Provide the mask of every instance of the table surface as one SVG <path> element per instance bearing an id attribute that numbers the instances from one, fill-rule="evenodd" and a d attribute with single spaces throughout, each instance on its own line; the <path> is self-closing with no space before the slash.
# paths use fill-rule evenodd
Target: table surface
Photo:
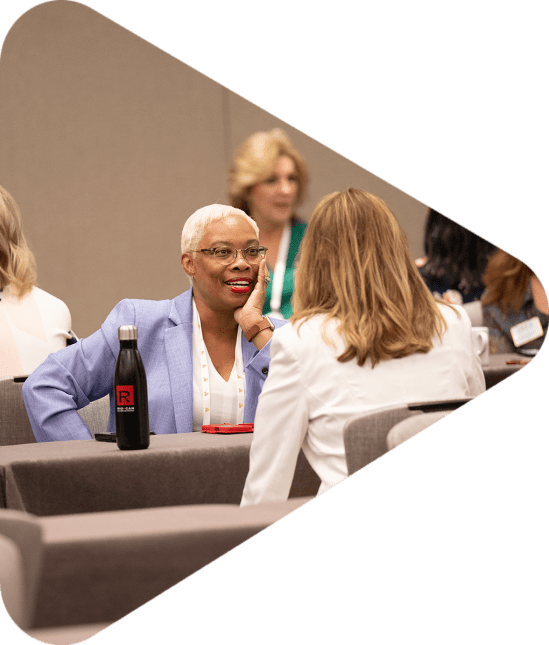
<path id="1" fill-rule="evenodd" d="M 219 435 L 188 433 L 152 436 L 149 448 L 137 451 L 120 451 L 116 444 L 87 440 L 15 445 L 0 448 L 0 492 L 7 507 L 26 511 L 36 516 L 41 529 L 44 549 L 35 620 L 37 627 L 52 627 L 60 624 L 106 622 L 117 620 L 301 505 L 305 499 L 316 495 L 320 481 L 301 452 L 289 500 L 280 504 L 238 507 L 248 470 L 252 434 Z"/>
<path id="2" fill-rule="evenodd" d="M 507 364 L 507 361 L 525 361 L 530 362 L 531 358 L 515 353 L 506 353 L 502 354 L 493 354 L 489 356 L 489 362 L 482 366 L 486 384 L 486 388 L 488 389 L 496 385 L 503 380 L 514 374 L 523 368 L 528 363 L 523 363 Z"/>
<path id="3" fill-rule="evenodd" d="M 39 628 L 24 630 L 28 635 L 37 640 L 46 643 L 53 643 L 56 645 L 72 645 L 83 641 L 90 638 L 97 633 L 105 629 L 113 623 L 106 622 L 104 623 L 97 623 L 89 625 L 70 625 L 61 627 Z"/>
<path id="4" fill-rule="evenodd" d="M 247 433 L 227 435 L 192 432 L 181 434 L 151 435 L 150 440 L 150 446 L 146 449 L 138 451 L 122 451 L 118 448 L 116 443 L 105 442 L 94 440 L 78 440 L 47 442 L 6 446 L 0 447 L 0 468 L 5 466 L 15 461 L 27 461 L 69 459 L 81 457 L 88 457 L 114 455 L 118 456 L 125 455 L 150 454 L 161 451 L 172 450 L 188 451 L 193 449 L 202 450 L 210 448 L 228 448 L 238 446 L 250 446 L 253 434 Z"/>
<path id="5" fill-rule="evenodd" d="M 136 451 L 122 451 L 113 443 L 85 440 L 14 445 L 0 447 L 0 507 L 15 508 L 39 515 L 46 515 L 192 504 L 239 504 L 249 466 L 249 452 L 252 440 L 252 434 L 217 435 L 202 433 L 151 436 L 150 448 Z M 290 497 L 316 495 L 320 482 L 301 451 L 296 467 L 296 471 Z"/>
<path id="6" fill-rule="evenodd" d="M 491 354 L 489 357 L 489 362 L 481 367 L 486 374 L 494 371 L 501 370 L 507 371 L 511 373 L 515 372 L 523 368 L 526 364 L 514 364 L 508 365 L 506 361 L 530 361 L 532 358 L 516 353 L 504 353 L 500 354 Z"/>
<path id="7" fill-rule="evenodd" d="M 58 625 L 83 625 L 117 620 L 171 587 L 307 502 L 309 498 L 297 498 L 281 502 L 242 507 L 227 505 L 192 505 L 41 517 L 36 520 L 42 531 L 43 553 L 41 574 L 38 588 L 34 625 L 43 628 Z"/>

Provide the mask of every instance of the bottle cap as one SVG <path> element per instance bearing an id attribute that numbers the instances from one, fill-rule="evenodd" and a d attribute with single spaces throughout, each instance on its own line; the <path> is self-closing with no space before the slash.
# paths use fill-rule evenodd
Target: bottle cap
<path id="1" fill-rule="evenodd" d="M 138 336 L 138 330 L 136 326 L 130 325 L 124 325 L 119 327 L 118 332 L 118 338 L 120 341 L 125 340 L 137 340 Z"/>

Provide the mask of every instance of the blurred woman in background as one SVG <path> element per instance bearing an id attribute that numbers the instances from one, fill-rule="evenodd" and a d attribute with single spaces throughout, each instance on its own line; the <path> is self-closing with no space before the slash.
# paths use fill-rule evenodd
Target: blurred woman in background
<path id="1" fill-rule="evenodd" d="M 297 217 L 296 210 L 306 197 L 309 179 L 306 165 L 298 151 L 293 147 L 287 135 L 281 129 L 274 129 L 268 132 L 257 132 L 244 141 L 235 154 L 229 171 L 228 184 L 228 193 L 231 205 L 244 211 L 256 221 L 260 230 L 260 243 L 268 248 L 267 262 L 272 278 L 268 289 L 263 313 L 273 317 L 289 319 L 292 312 L 292 297 L 294 286 L 294 271 L 301 241 L 307 225 Z"/>
<path id="2" fill-rule="evenodd" d="M 20 211 L 15 201 L 8 191 L 0 186 L 0 378 L 12 376 L 28 376 L 51 353 L 66 346 L 67 342 L 71 337 L 71 317 L 68 307 L 60 300 L 35 286 L 37 278 L 35 258 L 29 248 L 22 230 Z"/>
<path id="3" fill-rule="evenodd" d="M 549 309 L 546 292 L 538 279 L 530 268 L 520 261 L 502 250 L 498 250 L 490 259 L 483 277 L 486 289 L 482 297 L 483 315 L 483 324 L 490 329 L 490 354 L 516 352 L 532 355 L 537 353 L 546 336 L 549 318 Z"/>
<path id="4" fill-rule="evenodd" d="M 429 208 L 425 229 L 424 244 L 425 256 L 415 261 L 429 290 L 437 297 L 447 302 L 459 305 L 480 300 L 484 287 L 482 276 L 487 264 L 489 255 L 496 249 L 492 244 L 434 210 Z"/>
<path id="5" fill-rule="evenodd" d="M 250 467 L 243 494 L 242 505 L 287 499 L 300 448 L 321 480 L 320 493 L 347 477 L 343 433 L 345 422 L 356 414 L 401 403 L 455 399 L 472 397 L 486 390 L 480 360 L 472 346 L 471 323 L 462 308 L 436 301 L 425 285 L 408 252 L 406 236 L 394 216 L 382 200 L 361 190 L 351 189 L 326 196 L 314 209 L 302 245 L 302 253 L 296 276 L 295 311 L 290 324 L 276 331 L 272 339 L 270 371 L 258 403 L 250 459 Z"/>

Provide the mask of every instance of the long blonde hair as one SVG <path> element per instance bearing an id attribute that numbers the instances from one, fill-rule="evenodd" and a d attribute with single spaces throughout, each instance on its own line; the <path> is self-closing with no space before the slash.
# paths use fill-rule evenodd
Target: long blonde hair
<path id="1" fill-rule="evenodd" d="M 440 338 L 448 326 L 432 295 L 426 286 L 408 252 L 406 236 L 393 214 L 381 199 L 359 189 L 351 188 L 345 191 L 333 193 L 323 198 L 313 211 L 301 246 L 301 259 L 296 273 L 295 302 L 292 322 L 303 321 L 320 313 L 326 316 L 325 324 L 332 319 L 337 319 L 340 333 L 346 341 L 346 350 L 337 358 L 342 363 L 356 358 L 361 367 L 369 358 L 373 368 L 380 360 L 404 357 L 417 352 L 427 353 L 433 346 L 433 336 Z"/>
<path id="2" fill-rule="evenodd" d="M 486 289 L 481 298 L 482 304 L 486 306 L 495 302 L 504 312 L 511 310 L 518 311 L 522 306 L 533 272 L 529 267 L 516 258 L 499 248 L 489 259 L 483 278 Z"/>
<path id="3" fill-rule="evenodd" d="M 35 258 L 28 245 L 22 231 L 20 211 L 15 201 L 8 191 L 0 186 L 0 290 L 12 284 L 18 297 L 22 297 L 31 290 L 37 279 Z"/>
<path id="4" fill-rule="evenodd" d="M 298 189 L 295 202 L 296 208 L 304 201 L 307 195 L 309 177 L 307 167 L 300 153 L 295 149 L 286 133 L 282 129 L 276 128 L 267 132 L 257 132 L 246 139 L 235 152 L 228 176 L 227 192 L 231 205 L 250 214 L 248 199 L 253 186 L 269 178 L 273 172 L 279 157 L 288 156 L 294 163 L 298 179 Z"/>

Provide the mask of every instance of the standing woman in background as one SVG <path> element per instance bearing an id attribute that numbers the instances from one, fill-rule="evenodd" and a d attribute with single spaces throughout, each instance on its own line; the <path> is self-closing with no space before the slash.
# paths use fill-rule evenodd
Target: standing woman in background
<path id="1" fill-rule="evenodd" d="M 51 353 L 66 346 L 70 338 L 71 320 L 70 313 L 66 305 L 60 300 L 35 286 L 37 277 L 35 259 L 28 246 L 22 231 L 20 211 L 14 199 L 5 189 L 0 186 L 0 378 L 15 376 L 28 376 Z"/>
<path id="2" fill-rule="evenodd" d="M 306 197 L 309 179 L 306 165 L 300 153 L 294 148 L 285 132 L 280 129 L 274 129 L 269 132 L 257 132 L 244 141 L 235 154 L 229 171 L 228 184 L 228 194 L 231 205 L 244 211 L 256 221 L 260 230 L 260 243 L 267 248 L 267 262 L 272 278 L 267 291 L 263 313 L 272 317 L 288 319 L 292 313 L 292 297 L 294 285 L 294 271 L 301 241 L 306 230 L 306 223 L 297 219 L 296 210 Z"/>

